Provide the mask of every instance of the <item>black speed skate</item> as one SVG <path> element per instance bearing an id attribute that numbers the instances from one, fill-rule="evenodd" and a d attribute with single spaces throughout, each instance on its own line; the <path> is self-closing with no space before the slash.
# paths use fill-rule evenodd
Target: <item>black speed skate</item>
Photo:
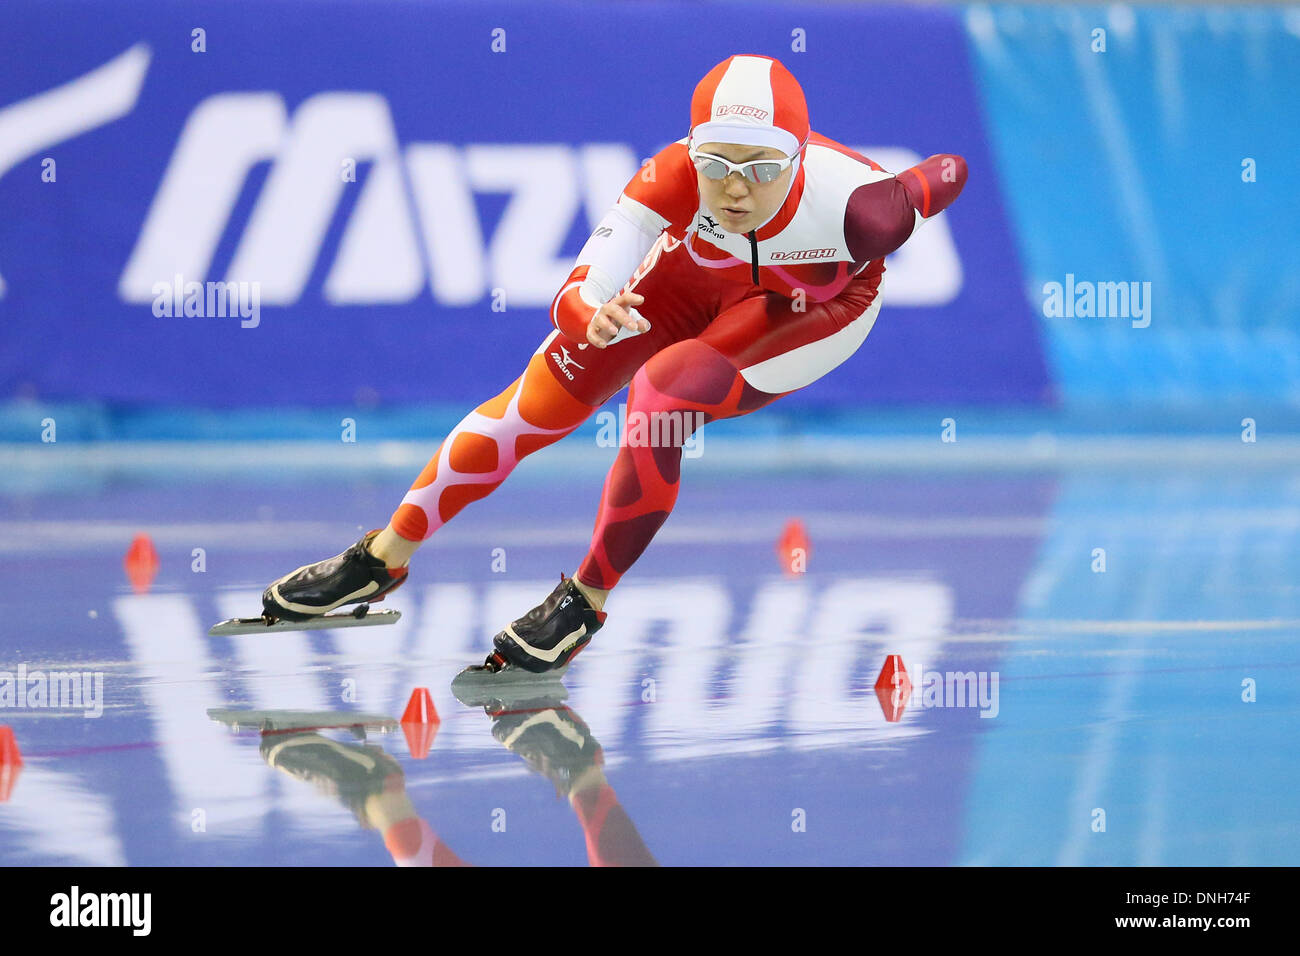
<path id="1" fill-rule="evenodd" d="M 544 602 L 494 636 L 494 649 L 481 669 L 492 673 L 515 669 L 537 674 L 563 669 L 602 626 L 606 619 L 607 613 L 593 609 L 571 578 L 561 575 L 561 581 Z"/>
<path id="2" fill-rule="evenodd" d="M 344 552 L 334 557 L 301 567 L 271 584 L 263 594 L 264 616 L 270 620 L 307 621 L 347 604 L 376 603 L 406 580 L 407 567 L 391 569 L 368 551 L 368 546 L 378 532 L 377 528 L 369 532 Z"/>

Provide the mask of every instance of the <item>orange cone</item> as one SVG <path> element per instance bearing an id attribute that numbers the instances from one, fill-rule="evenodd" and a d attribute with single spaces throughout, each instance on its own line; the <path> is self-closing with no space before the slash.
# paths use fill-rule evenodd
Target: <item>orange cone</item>
<path id="1" fill-rule="evenodd" d="M 805 572 L 811 549 L 805 528 L 801 520 L 792 518 L 788 520 L 778 541 L 776 548 L 778 559 L 784 572 L 792 577 Z"/>
<path id="2" fill-rule="evenodd" d="M 141 594 L 148 592 L 159 568 L 158 556 L 152 540 L 147 534 L 141 533 L 136 535 L 126 553 L 124 563 L 127 576 L 135 592 Z"/>
<path id="3" fill-rule="evenodd" d="M 9 800 L 23 765 L 21 754 L 12 729 L 7 726 L 0 726 L 0 802 L 5 802 Z"/>
<path id="4" fill-rule="evenodd" d="M 440 720 L 428 688 L 416 688 L 412 694 L 400 722 L 411 754 L 416 759 L 423 759 L 427 757 L 440 726 Z"/>

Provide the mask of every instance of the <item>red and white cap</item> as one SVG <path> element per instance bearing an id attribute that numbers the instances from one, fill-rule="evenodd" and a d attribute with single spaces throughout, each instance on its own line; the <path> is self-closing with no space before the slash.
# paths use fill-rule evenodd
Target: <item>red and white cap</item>
<path id="1" fill-rule="evenodd" d="M 693 149 L 706 142 L 728 143 L 777 149 L 790 156 L 800 153 L 807 141 L 810 129 L 806 102 L 801 86 L 787 68 L 774 58 L 757 55 L 734 55 L 715 66 L 697 85 L 692 98 L 690 144 Z"/>

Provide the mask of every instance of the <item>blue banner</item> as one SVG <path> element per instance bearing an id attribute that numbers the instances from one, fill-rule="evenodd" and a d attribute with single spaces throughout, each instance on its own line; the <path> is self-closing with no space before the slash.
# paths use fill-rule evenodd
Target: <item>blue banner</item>
<path id="1" fill-rule="evenodd" d="M 1290 169 L 1300 147 L 1300 125 L 1291 118 L 1300 81 L 1300 14 L 1295 7 L 1069 7 L 969 6 L 964 13 L 988 120 L 988 130 L 1024 264 L 1026 299 L 1040 319 L 1053 379 L 1068 405 L 1124 403 L 1133 408 L 1205 404 L 1228 410 L 1224 420 L 1233 424 L 1269 405 L 1296 405 L 1300 390 L 1300 228 L 1300 195 Z"/>
<path id="2" fill-rule="evenodd" d="M 0 15 L 0 398 L 232 407 L 481 401 L 514 380 L 551 327 L 545 311 L 591 229 L 646 157 L 687 132 L 691 91 L 708 68 L 736 51 L 773 55 L 789 65 L 806 90 L 814 128 L 896 171 L 935 151 L 965 155 L 971 180 L 957 203 L 888 261 L 881 317 L 866 344 L 846 365 L 783 402 L 787 408 L 886 402 L 1049 401 L 1047 372 L 988 149 L 961 16 L 950 10 L 762 5 L 718 28 L 714 10 L 675 5 L 330 2 L 136 3 L 8 1 Z"/>

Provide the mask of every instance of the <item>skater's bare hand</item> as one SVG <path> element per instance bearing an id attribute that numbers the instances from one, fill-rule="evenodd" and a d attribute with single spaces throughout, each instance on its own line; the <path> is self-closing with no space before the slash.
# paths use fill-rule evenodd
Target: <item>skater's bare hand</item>
<path id="1" fill-rule="evenodd" d="M 648 331 L 650 327 L 649 322 L 643 318 L 634 318 L 627 309 L 644 303 L 644 296 L 633 292 L 624 292 L 602 305 L 589 322 L 587 330 L 587 342 L 599 348 L 603 348 L 625 328 L 637 333 Z"/>

